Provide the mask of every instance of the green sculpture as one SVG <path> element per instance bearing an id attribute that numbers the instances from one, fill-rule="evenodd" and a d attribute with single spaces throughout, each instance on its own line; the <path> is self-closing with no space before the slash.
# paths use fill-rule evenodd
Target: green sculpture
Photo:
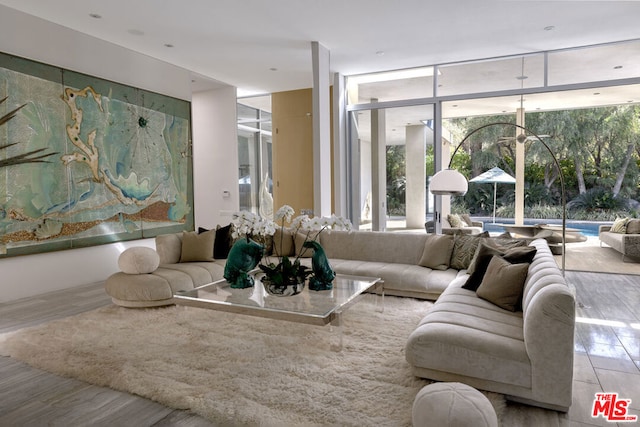
<path id="1" fill-rule="evenodd" d="M 264 253 L 264 246 L 252 240 L 247 237 L 239 240 L 233 245 L 228 255 L 227 261 L 225 265 L 224 273 L 224 277 L 230 284 L 230 288 L 248 288 L 254 286 L 254 278 L 248 274 L 252 270 L 257 266 Z"/>
<path id="2" fill-rule="evenodd" d="M 333 280 L 335 277 L 335 273 L 331 267 L 328 259 L 322 247 L 318 242 L 310 240 L 305 242 L 303 246 L 314 250 L 312 257 L 312 267 L 313 275 L 309 280 L 309 289 L 317 291 L 333 289 Z"/>

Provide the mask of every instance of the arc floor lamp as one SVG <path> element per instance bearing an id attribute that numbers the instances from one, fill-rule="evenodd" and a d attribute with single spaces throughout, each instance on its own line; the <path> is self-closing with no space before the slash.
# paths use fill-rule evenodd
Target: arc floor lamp
<path id="1" fill-rule="evenodd" d="M 470 137 L 481 130 L 494 126 L 508 126 L 513 127 L 521 132 L 516 138 L 517 143 L 523 143 L 528 139 L 540 142 L 544 146 L 551 156 L 559 174 L 561 190 L 562 214 L 562 261 L 562 275 L 565 276 L 565 255 L 566 233 L 566 202 L 564 177 L 559 162 L 550 147 L 535 133 L 520 125 L 506 122 L 496 122 L 481 126 L 471 131 L 465 136 L 452 153 L 448 167 L 438 172 L 431 178 L 430 185 L 430 190 L 432 194 L 439 195 L 456 195 L 460 196 L 466 194 L 468 187 L 468 182 L 465 176 L 458 171 L 451 168 L 452 161 L 457 152 Z"/>

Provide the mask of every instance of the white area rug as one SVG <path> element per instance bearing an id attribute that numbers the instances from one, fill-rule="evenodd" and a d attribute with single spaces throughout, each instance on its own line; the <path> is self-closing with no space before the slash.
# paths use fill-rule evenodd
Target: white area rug
<path id="1" fill-rule="evenodd" d="M 404 345 L 409 334 L 432 304 L 407 298 L 386 297 L 385 313 L 377 312 L 373 295 L 368 295 L 344 313 L 344 348 L 340 354 L 329 350 L 329 329 L 195 308 L 173 307 L 137 310 L 111 306 L 0 336 L 0 354 L 10 356 L 46 371 L 150 398 L 170 407 L 190 410 L 220 425 L 304 426 L 309 425 L 372 426 L 411 426 L 411 407 L 418 390 L 430 382 L 413 377 L 404 356 Z M 505 405 L 503 395 L 486 393 L 500 414 Z"/>

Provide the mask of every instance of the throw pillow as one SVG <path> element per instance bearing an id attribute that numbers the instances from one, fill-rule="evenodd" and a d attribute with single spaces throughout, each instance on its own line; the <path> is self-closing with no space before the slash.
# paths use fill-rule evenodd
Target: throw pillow
<path id="1" fill-rule="evenodd" d="M 464 223 L 460 216 L 457 214 L 448 214 L 447 216 L 447 220 L 452 228 L 457 228 L 464 227 Z"/>
<path id="2" fill-rule="evenodd" d="M 478 255 L 478 251 L 480 250 L 480 246 L 484 245 L 489 246 L 500 251 L 501 255 L 510 248 L 523 246 L 527 246 L 527 241 L 523 239 L 509 238 L 499 236 L 497 237 L 492 237 L 484 239 L 476 251 L 467 269 L 467 274 L 473 274 L 476 266 L 476 262 Z"/>
<path id="3" fill-rule="evenodd" d="M 480 242 L 485 238 L 489 237 L 489 232 L 484 232 L 476 235 L 458 234 L 455 235 L 454 244 L 449 265 L 452 268 L 459 270 L 468 269 Z"/>
<path id="4" fill-rule="evenodd" d="M 210 230 L 199 234 L 195 232 L 189 232 L 183 231 L 182 248 L 180 262 L 213 261 L 213 251 L 215 236 L 215 230 Z"/>
<path id="5" fill-rule="evenodd" d="M 479 297 L 492 303 L 506 310 L 514 312 L 521 306 L 524 285 L 527 275 L 529 267 L 528 263 L 513 264 L 498 256 L 493 256 L 482 281 L 476 292 Z"/>
<path id="6" fill-rule="evenodd" d="M 298 231 L 294 239 L 294 247 L 295 255 L 304 258 L 311 258 L 314 252 L 312 249 L 303 248 L 303 244 L 308 240 L 317 240 L 318 232 L 310 230 L 305 230 L 303 231 Z"/>
<path id="7" fill-rule="evenodd" d="M 216 231 L 214 245 L 214 259 L 225 259 L 227 258 L 232 245 L 232 224 L 222 227 L 219 224 L 216 228 Z"/>
<path id="8" fill-rule="evenodd" d="M 118 265 L 121 271 L 127 274 L 144 274 L 151 273 L 158 268 L 160 261 L 159 255 L 154 249 L 147 247 L 131 247 L 121 253 L 118 259 Z"/>
<path id="9" fill-rule="evenodd" d="M 461 214 L 460 217 L 464 223 L 465 225 L 463 226 L 473 227 L 474 225 L 472 220 L 469 214 Z"/>
<path id="10" fill-rule="evenodd" d="M 524 263 L 531 263 L 536 254 L 537 250 L 534 246 L 525 246 L 510 248 L 501 248 L 493 247 L 482 242 L 478 248 L 475 267 L 473 271 L 468 269 L 469 277 L 462 288 L 474 291 L 480 286 L 485 275 L 489 264 L 494 255 L 502 257 L 505 260 L 513 264 Z"/>
<path id="11" fill-rule="evenodd" d="M 640 219 L 631 219 L 627 222 L 626 227 L 626 233 L 629 234 L 640 234 Z"/>
<path id="12" fill-rule="evenodd" d="M 278 228 L 273 236 L 273 254 L 276 256 L 291 256 L 295 255 L 294 237 L 290 229 L 285 228 L 283 233 L 283 228 Z"/>
<path id="13" fill-rule="evenodd" d="M 428 236 L 427 236 L 422 256 L 418 264 L 418 265 L 436 270 L 445 270 L 449 268 L 449 264 L 453 247 L 453 237 L 449 235 L 437 235 L 433 234 Z"/>
<path id="14" fill-rule="evenodd" d="M 623 218 L 616 218 L 616 219 L 611 227 L 610 231 L 614 233 L 622 233 L 622 234 L 626 233 L 626 228 L 628 221 L 629 223 L 629 219 L 630 218 L 627 217 Z"/>

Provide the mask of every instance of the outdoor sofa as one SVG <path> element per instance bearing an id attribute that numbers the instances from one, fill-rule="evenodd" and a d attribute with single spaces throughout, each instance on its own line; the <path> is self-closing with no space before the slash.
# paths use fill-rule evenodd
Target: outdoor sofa
<path id="1" fill-rule="evenodd" d="M 614 229 L 614 225 L 599 225 L 599 233 L 600 247 L 604 243 L 622 254 L 623 262 L 626 257 L 632 257 L 635 261 L 640 260 L 640 219 L 634 219 L 625 221 L 624 226 Z"/>
<path id="2" fill-rule="evenodd" d="M 460 381 L 478 388 L 506 394 L 511 399 L 565 411 L 571 403 L 572 372 L 573 372 L 574 300 L 545 241 L 540 238 L 532 242 L 487 237 L 488 233 L 475 236 L 351 231 L 325 231 L 318 237 L 336 273 L 382 277 L 386 295 L 437 300 L 410 336 L 404 353 L 416 376 L 442 381 Z M 197 251 L 189 249 L 185 259 L 186 242 L 194 240 L 194 233 L 178 233 L 156 237 L 157 265 L 140 263 L 128 272 L 119 272 L 107 278 L 106 290 L 115 303 L 129 307 L 171 304 L 171 297 L 178 290 L 190 289 L 223 277 L 225 259 L 198 261 Z M 476 261 L 479 249 L 516 250 L 528 244 L 536 249 L 520 290 L 523 294 L 521 308 L 512 312 L 478 296 L 476 291 L 461 288 L 471 277 L 466 270 Z M 280 245 L 283 253 L 299 254 L 304 235 L 285 235 L 288 249 Z M 312 253 L 304 254 L 303 262 L 310 265 Z M 202 255 L 205 259 L 211 255 L 211 247 Z M 145 273 L 135 273 L 141 264 Z"/>

